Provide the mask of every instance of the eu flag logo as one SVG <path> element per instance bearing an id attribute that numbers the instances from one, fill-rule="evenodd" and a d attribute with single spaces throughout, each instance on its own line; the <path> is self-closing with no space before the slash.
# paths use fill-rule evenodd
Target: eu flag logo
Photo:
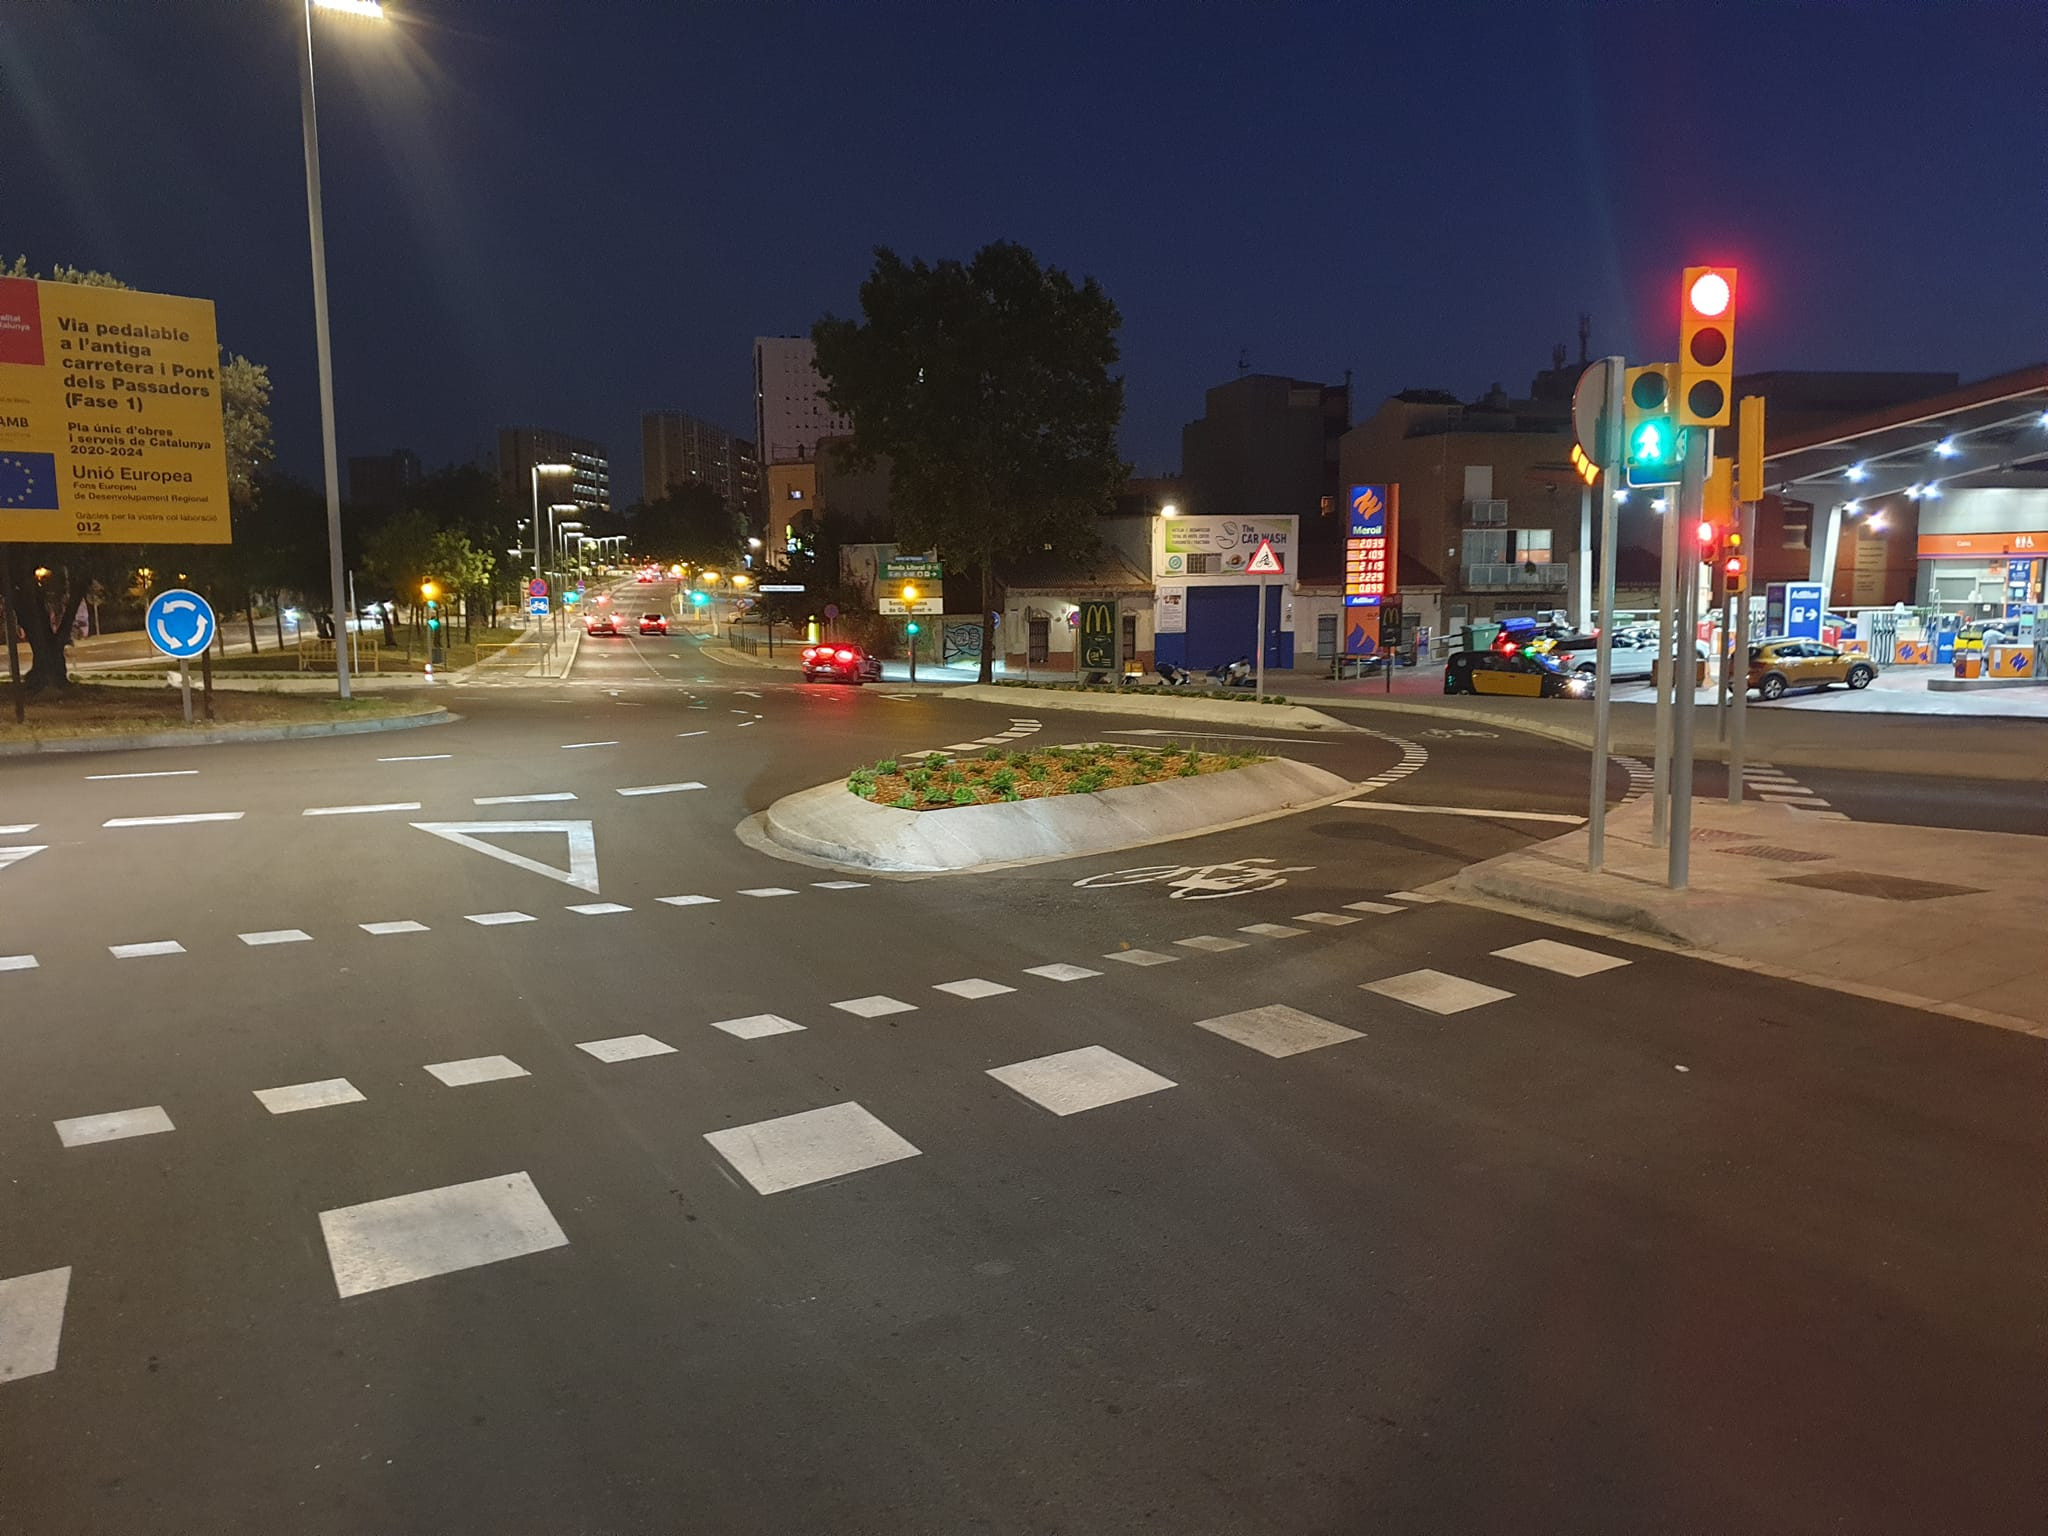
<path id="1" fill-rule="evenodd" d="M 58 510 L 58 480 L 54 454 L 44 453 L 0 452 L 0 510 L 16 509 Z"/>

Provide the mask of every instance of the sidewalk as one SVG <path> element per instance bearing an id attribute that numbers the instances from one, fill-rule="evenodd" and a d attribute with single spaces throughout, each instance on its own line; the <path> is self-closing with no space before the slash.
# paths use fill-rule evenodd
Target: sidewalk
<path id="1" fill-rule="evenodd" d="M 1455 899 L 1535 910 L 1756 971 L 2048 1039 L 2048 957 L 2039 940 L 2048 927 L 2048 877 L 2038 838 L 1820 819 L 1786 807 L 1695 800 L 1688 891 L 1666 889 L 1667 850 L 1650 846 L 1648 801 L 1609 813 L 1604 871 L 1587 872 L 1585 829 L 1465 869 L 1435 889 Z"/>

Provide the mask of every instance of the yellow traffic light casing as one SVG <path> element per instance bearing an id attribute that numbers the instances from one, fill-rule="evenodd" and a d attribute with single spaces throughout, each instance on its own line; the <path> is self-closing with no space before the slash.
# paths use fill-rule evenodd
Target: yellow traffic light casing
<path id="1" fill-rule="evenodd" d="M 1760 501 L 1764 493 L 1764 396 L 1748 396 L 1740 400 L 1737 409 L 1737 463 L 1735 499 L 1747 503 Z"/>
<path id="2" fill-rule="evenodd" d="M 1681 292 L 1680 348 L 1674 394 L 1677 422 L 1686 427 L 1720 427 L 1730 424 L 1736 306 L 1736 268 L 1702 266 L 1683 269 Z"/>
<path id="3" fill-rule="evenodd" d="M 1627 369 L 1623 380 L 1625 481 L 1629 487 L 1671 486 L 1680 482 L 1686 447 L 1686 433 L 1677 425 L 1672 406 L 1671 392 L 1674 370 L 1671 364 L 1653 364 Z"/>

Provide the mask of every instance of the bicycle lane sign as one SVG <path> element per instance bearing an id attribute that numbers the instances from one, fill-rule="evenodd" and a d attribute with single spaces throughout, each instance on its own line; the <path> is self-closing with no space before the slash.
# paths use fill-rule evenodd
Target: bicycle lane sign
<path id="1" fill-rule="evenodd" d="M 1287 875 L 1312 871 L 1316 866 L 1277 866 L 1271 858 L 1248 858 L 1200 865 L 1162 865 L 1142 867 L 1094 875 L 1072 882 L 1076 888 L 1102 889 L 1161 883 L 1169 887 L 1170 899 L 1218 899 L 1271 890 L 1287 884 Z"/>

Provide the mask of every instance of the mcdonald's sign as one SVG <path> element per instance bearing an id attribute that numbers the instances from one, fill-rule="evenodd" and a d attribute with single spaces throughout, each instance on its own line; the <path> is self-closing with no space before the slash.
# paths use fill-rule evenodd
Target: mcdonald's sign
<path id="1" fill-rule="evenodd" d="M 1117 667 L 1118 625 L 1118 604 L 1114 601 L 1091 600 L 1078 603 L 1079 656 L 1078 665 L 1081 671 L 1115 671 Z"/>

